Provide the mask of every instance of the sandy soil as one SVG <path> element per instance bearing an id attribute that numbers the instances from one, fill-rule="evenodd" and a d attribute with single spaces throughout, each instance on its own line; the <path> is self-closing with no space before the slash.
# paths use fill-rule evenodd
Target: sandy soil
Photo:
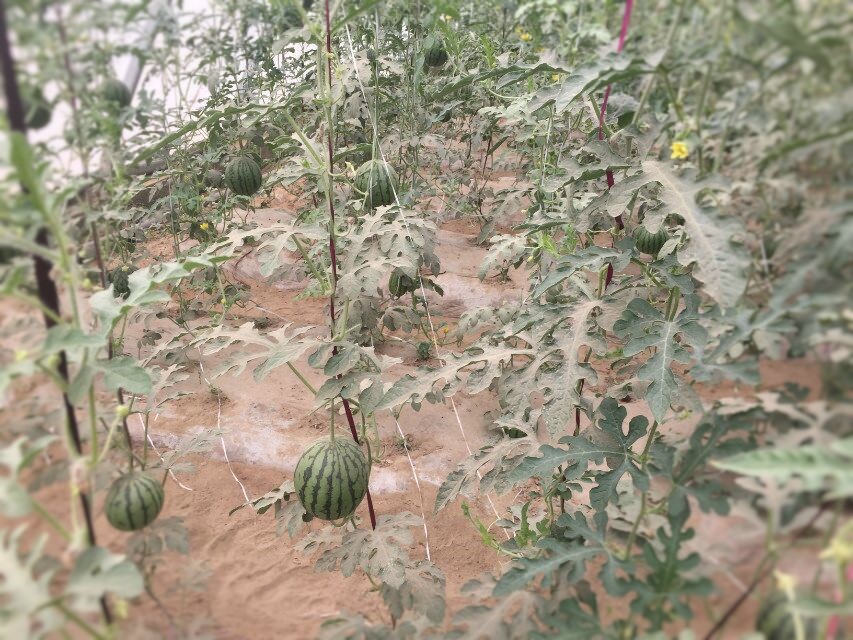
<path id="1" fill-rule="evenodd" d="M 168 554 L 154 577 L 154 587 L 171 616 L 183 626 L 202 622 L 214 638 L 225 640 L 315 637 L 321 622 L 342 610 L 362 613 L 372 620 L 389 622 L 385 607 L 364 576 L 345 578 L 339 573 L 315 573 L 312 559 L 297 551 L 288 536 L 276 537 L 272 515 L 256 516 L 247 508 L 229 516 L 229 511 L 244 501 L 239 479 L 252 499 L 278 486 L 292 471 L 301 450 L 325 428 L 325 418 L 313 412 L 313 398 L 284 366 L 257 383 L 248 372 L 238 377 L 225 376 L 212 381 L 218 392 L 211 393 L 207 380 L 220 361 L 192 351 L 185 366 L 190 378 L 179 387 L 190 394 L 164 406 L 152 424 L 152 435 L 157 448 L 170 448 L 183 436 L 219 426 L 225 432 L 209 454 L 192 456 L 195 472 L 177 474 L 185 489 L 169 479 L 163 516 L 182 518 L 190 534 L 190 557 Z M 419 412 L 405 411 L 400 426 L 413 440 L 412 458 L 423 488 L 423 502 L 419 496 L 405 452 L 395 444 L 396 427 L 389 413 L 379 416 L 379 428 L 385 451 L 370 480 L 377 513 L 425 512 L 432 558 L 446 574 L 449 613 L 470 603 L 458 592 L 464 583 L 486 570 L 500 571 L 505 560 L 483 546 L 475 529 L 464 518 L 458 504 L 433 515 L 432 506 L 437 486 L 467 453 L 465 440 L 475 449 L 486 435 L 484 414 L 495 406 L 489 393 L 475 398 L 456 396 L 465 439 L 449 407 L 427 405 Z M 444 273 L 437 279 L 447 294 L 431 300 L 433 314 L 450 321 L 472 307 L 519 299 L 524 290 L 518 274 L 509 283 L 481 282 L 475 277 L 486 251 L 473 243 L 478 229 L 466 222 L 450 221 L 441 227 L 438 245 Z M 762 538 L 748 515 L 737 513 L 725 518 L 695 514 L 698 533 L 693 546 L 709 551 L 718 563 L 713 577 L 720 589 L 707 603 L 695 602 L 694 631 L 708 630 L 706 607 L 719 612 L 732 601 L 749 579 Z M 229 263 L 228 277 L 249 287 L 253 305 L 233 309 L 227 321 L 236 324 L 264 317 L 275 327 L 286 322 L 323 327 L 326 321 L 325 300 L 296 300 L 295 272 L 286 270 L 263 279 L 252 255 Z M 131 609 L 122 637 L 175 637 L 163 613 L 147 597 Z M 767 389 L 791 381 L 810 386 L 818 378 L 816 365 L 806 362 L 763 364 Z M 60 516 L 67 514 L 67 495 L 60 484 L 41 490 L 42 502 Z M 20 399 L 45 398 L 45 385 L 32 382 L 18 387 L 6 401 L 5 417 Z M 97 529 L 103 542 L 121 551 L 126 536 L 110 530 L 102 514 L 99 493 Z M 745 606 L 729 627 L 730 638 L 751 627 L 755 607 Z M 190 574 L 207 576 L 198 590 L 174 588 Z M 290 215 L 279 209 L 258 210 L 258 219 L 270 221 Z M 474 506 L 484 522 L 496 519 L 484 498 Z M 154 239 L 148 245 L 153 257 L 169 252 L 169 243 Z M 418 529 L 413 557 L 425 556 L 424 533 Z M 708 391 L 707 399 L 746 391 L 729 387 Z M 694 422 L 668 424 L 673 433 L 688 433 Z M 302 361 L 299 367 L 314 384 L 322 379 Z M 141 323 L 130 325 L 128 346 L 142 333 Z M 808 576 L 808 562 L 794 562 L 788 569 Z M 413 371 L 413 352 L 394 373 Z M 132 422 L 134 438 L 140 440 L 141 424 Z M 499 510 L 513 498 L 494 499 Z M 233 464 L 231 470 L 225 461 L 224 450 Z"/>

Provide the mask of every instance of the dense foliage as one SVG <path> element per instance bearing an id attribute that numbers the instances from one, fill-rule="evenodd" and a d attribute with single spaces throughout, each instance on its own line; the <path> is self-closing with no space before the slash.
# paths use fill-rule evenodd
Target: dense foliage
<path id="1" fill-rule="evenodd" d="M 458 637 L 665 638 L 688 633 L 701 610 L 706 637 L 722 637 L 733 612 L 750 598 L 766 602 L 755 632 L 785 638 L 831 637 L 853 613 L 851 346 L 853 342 L 853 224 L 850 193 L 853 134 L 850 6 L 842 0 L 599 2 L 583 0 L 342 0 L 211 0 L 203 11 L 144 3 L 4 1 L 4 25 L 15 59 L 14 81 L 4 62 L 7 115 L 0 153 L 0 290 L 11 311 L 2 317 L 0 390 L 21 401 L 4 403 L 0 466 L 0 637 L 44 637 L 70 629 L 98 639 L 117 632 L 116 613 L 142 595 L 161 603 L 151 581 L 163 551 L 186 552 L 187 530 L 180 518 L 157 517 L 189 455 L 207 452 L 218 438 L 217 429 L 186 437 L 170 451 L 153 451 L 147 431 L 154 412 L 178 397 L 199 356 L 228 355 L 212 378 L 251 371 L 257 380 L 284 366 L 309 389 L 334 434 L 273 491 L 251 502 L 323 569 L 366 573 L 389 612 L 384 621 L 345 611 L 322 625 L 327 638 Z M 464 509 L 475 535 L 502 560 L 502 572 L 469 577 L 470 607 L 447 611 L 443 568 L 413 549 L 424 518 L 374 507 L 366 477 L 381 448 L 379 428 L 398 421 L 406 452 L 405 420 L 426 403 L 444 404 L 451 438 L 466 437 L 454 396 L 493 395 L 487 437 L 441 482 L 433 510 Z M 487 253 L 478 276 L 492 282 L 524 281 L 523 299 L 439 319 L 430 307 L 443 293 L 436 237 L 451 218 L 472 222 Z M 251 253 L 267 278 L 297 256 L 303 298 L 329 298 L 327 330 L 239 322 L 235 311 L 252 305 L 251 291 L 224 268 Z M 727 611 L 704 611 L 703 599 L 718 588 L 711 552 L 695 545 L 696 524 L 735 513 L 765 532 L 766 548 Z M 823 378 L 810 386 L 763 387 L 761 375 L 787 359 L 818 363 Z M 124 555 L 100 545 L 93 512 L 106 492 L 108 520 L 131 535 Z M 293 216 L 263 224 L 252 217 L 253 208 L 283 192 L 298 204 Z M 61 518 L 42 507 L 38 491 L 57 482 L 69 486 L 69 516 Z M 381 346 L 401 337 L 416 348 L 420 366 L 406 374 Z M 807 582 L 774 568 L 805 546 L 815 575 Z M 115 77 L 128 58 L 146 70 L 137 87 Z M 154 258 L 147 242 L 165 238 L 171 259 Z M 47 533 L 33 536 L 20 521 L 43 519 Z M 27 391 L 46 383 L 57 389 L 50 401 Z M 321 371 L 325 382 L 315 389 L 301 370 Z M 129 325 L 143 327 L 137 341 L 127 340 Z M 169 621 L 191 638 L 189 621 Z M 45 550 L 66 549 L 60 561 Z"/>

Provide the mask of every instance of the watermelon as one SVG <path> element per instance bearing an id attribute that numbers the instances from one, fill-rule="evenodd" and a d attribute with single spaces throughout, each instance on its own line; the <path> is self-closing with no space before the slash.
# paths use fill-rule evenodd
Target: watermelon
<path id="1" fill-rule="evenodd" d="M 162 484 L 148 473 L 135 471 L 122 476 L 113 482 L 108 491 L 105 503 L 105 510 L 107 518 L 111 525 L 120 531 L 137 531 L 143 528 L 155 520 L 161 511 L 164 500 L 164 492 Z"/>
<path id="2" fill-rule="evenodd" d="M 436 42 L 428 47 L 425 52 L 424 63 L 427 67 L 437 68 L 442 66 L 448 61 L 448 55 L 446 50 L 441 42 Z"/>
<path id="3" fill-rule="evenodd" d="M 227 187 L 236 194 L 246 196 L 251 196 L 259 190 L 262 184 L 261 170 L 257 162 L 249 157 L 242 156 L 233 159 L 226 165 L 224 176 L 224 181 Z"/>
<path id="4" fill-rule="evenodd" d="M 284 9 L 281 18 L 281 28 L 285 30 L 296 28 L 302 26 L 302 15 L 298 9 L 298 8 L 292 5 L 287 5 Z"/>
<path id="5" fill-rule="evenodd" d="M 366 203 L 371 208 L 387 205 L 395 202 L 395 193 L 397 186 L 397 177 L 393 168 L 386 163 L 376 160 L 371 160 L 361 165 L 355 176 L 354 185 L 357 191 L 365 196 Z"/>
<path id="6" fill-rule="evenodd" d="M 766 640 L 796 640 L 797 635 L 794 615 L 790 610 L 790 603 L 787 597 L 781 593 L 776 593 L 763 603 L 759 611 L 756 626 L 756 630 L 763 634 Z M 808 618 L 801 616 L 805 640 L 818 640 L 820 627 L 819 622 L 816 618 Z"/>
<path id="7" fill-rule="evenodd" d="M 399 298 L 409 293 L 417 290 L 418 286 L 416 280 L 407 275 L 401 268 L 395 268 L 392 272 L 388 284 L 388 290 L 392 297 Z"/>
<path id="8" fill-rule="evenodd" d="M 129 277 L 133 270 L 127 266 L 119 266 L 112 270 L 108 275 L 108 280 L 113 286 L 113 292 L 116 297 L 127 298 L 130 292 L 129 283 Z"/>
<path id="9" fill-rule="evenodd" d="M 127 86 L 119 80 L 111 78 L 104 82 L 101 89 L 102 95 L 105 100 L 121 108 L 127 107 L 131 101 L 131 93 Z"/>
<path id="10" fill-rule="evenodd" d="M 321 438 L 313 443 L 304 451 L 297 464 L 294 476 L 294 485 L 300 501 L 308 515 L 325 520 L 337 520 L 351 516 L 364 497 L 367 491 L 370 468 L 367 458 L 357 443 L 347 436 Z"/>
<path id="11" fill-rule="evenodd" d="M 654 234 L 650 232 L 641 225 L 634 231 L 634 237 L 636 245 L 639 251 L 655 257 L 669 238 L 669 233 L 663 226 Z"/>
<path id="12" fill-rule="evenodd" d="M 51 109 L 40 90 L 34 89 L 30 94 L 22 99 L 23 106 L 27 128 L 33 130 L 37 130 L 43 128 L 50 122 L 52 114 Z"/>

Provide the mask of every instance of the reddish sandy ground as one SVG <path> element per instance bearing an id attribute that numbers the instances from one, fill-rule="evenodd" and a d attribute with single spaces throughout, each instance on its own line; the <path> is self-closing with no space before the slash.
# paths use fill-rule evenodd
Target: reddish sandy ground
<path id="1" fill-rule="evenodd" d="M 153 579 L 155 590 L 172 617 L 185 629 L 202 620 L 212 637 L 223 640 L 315 637 L 322 621 L 343 610 L 364 613 L 370 620 L 390 622 L 387 611 L 366 577 L 314 572 L 313 559 L 297 551 L 288 536 L 277 537 L 272 515 L 256 516 L 247 508 L 229 516 L 229 511 L 243 501 L 242 490 L 228 469 L 219 442 L 209 455 L 191 457 L 196 472 L 178 474 L 187 491 L 169 479 L 163 517 L 180 516 L 190 533 L 190 555 L 167 554 Z M 325 418 L 313 412 L 313 398 L 284 366 L 257 383 L 249 373 L 215 380 L 220 396 L 212 395 L 203 379 L 220 361 L 191 350 L 184 365 L 190 377 L 180 388 L 192 394 L 165 405 L 151 426 L 156 446 L 169 448 L 180 436 L 216 426 L 220 400 L 224 440 L 235 473 L 253 499 L 278 486 L 292 471 L 301 449 L 325 428 Z M 431 512 L 437 486 L 467 453 L 464 442 L 450 406 L 426 406 L 419 412 L 405 411 L 400 424 L 413 441 L 412 457 L 423 487 L 423 504 L 416 489 L 408 461 L 395 439 L 396 429 L 389 413 L 378 416 L 385 452 L 370 480 L 378 514 L 425 511 L 432 557 L 447 576 L 448 616 L 470 602 L 458 592 L 465 582 L 485 571 L 502 572 L 507 560 L 486 548 L 456 503 L 436 515 Z M 720 612 L 736 597 L 749 579 L 764 542 L 750 514 L 736 512 L 726 518 L 695 515 L 698 534 L 691 544 L 712 557 L 718 593 L 705 602 L 695 601 L 694 632 L 708 630 L 708 611 Z M 522 276 L 504 284 L 492 278 L 483 283 L 475 276 L 486 251 L 473 243 L 478 228 L 465 222 L 449 221 L 441 227 L 438 245 L 444 274 L 438 278 L 446 296 L 433 299 L 431 309 L 438 322 L 452 322 L 467 308 L 519 299 L 523 292 Z M 232 260 L 227 270 L 230 279 L 248 286 L 252 304 L 231 310 L 226 321 L 234 325 L 263 316 L 275 327 L 288 322 L 325 327 L 326 302 L 321 300 L 297 300 L 296 266 L 263 279 L 253 256 Z M 121 638 L 186 637 L 170 628 L 165 616 L 149 598 L 133 604 Z M 458 395 L 456 401 L 470 447 L 476 448 L 486 435 L 484 413 L 494 407 L 494 399 L 486 392 L 475 398 Z M 765 389 L 791 381 L 813 386 L 818 377 L 816 365 L 805 361 L 763 365 Z M 7 409 L 23 400 L 54 401 L 54 393 L 44 384 L 30 383 L 18 386 L 6 400 Z M 45 505 L 61 517 L 67 515 L 68 490 L 62 482 L 39 492 Z M 127 536 L 112 531 L 102 515 L 101 493 L 97 497 L 97 530 L 102 542 L 120 551 Z M 405 360 L 394 372 L 408 372 L 416 365 L 414 347 L 391 343 L 377 350 Z M 750 603 L 735 617 L 725 637 L 734 637 L 751 628 L 756 604 Z M 279 198 L 272 208 L 257 211 L 258 223 L 285 217 L 286 198 Z M 153 239 L 148 246 L 152 259 L 168 256 L 169 241 Z M 750 391 L 729 386 L 707 391 L 706 400 Z M 809 577 L 813 563 L 794 559 L 786 569 Z M 190 576 L 206 576 L 199 590 L 175 588 Z M 485 523 L 496 519 L 483 498 L 474 506 Z M 689 432 L 692 422 L 669 424 L 669 436 Z M 425 555 L 423 532 L 418 529 L 413 558 Z M 131 324 L 126 344 L 131 347 L 141 332 L 141 324 Z M 515 496 L 493 497 L 499 511 Z M 13 304 L 2 312 L 8 317 L 24 313 Z M 301 367 L 315 383 L 321 380 L 303 361 Z M 139 422 L 133 422 L 135 436 L 139 441 Z M 161 328 L 170 331 L 175 327 L 164 321 Z"/>

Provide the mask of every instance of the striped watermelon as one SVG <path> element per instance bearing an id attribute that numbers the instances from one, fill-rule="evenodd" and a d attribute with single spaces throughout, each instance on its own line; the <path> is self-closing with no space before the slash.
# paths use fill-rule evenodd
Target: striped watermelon
<path id="1" fill-rule="evenodd" d="M 424 64 L 429 67 L 435 68 L 443 66 L 448 61 L 448 54 L 442 43 L 440 41 L 433 44 L 427 48 L 425 53 Z"/>
<path id="2" fill-rule="evenodd" d="M 146 472 L 135 471 L 119 477 L 110 487 L 105 502 L 105 510 L 107 518 L 111 525 L 120 531 L 137 531 L 145 527 L 156 519 L 162 508 L 164 500 L 164 492 L 162 484 Z"/>
<path id="3" fill-rule="evenodd" d="M 114 104 L 121 108 L 127 107 L 131 101 L 131 93 L 127 86 L 119 80 L 111 78 L 104 82 L 101 89 L 103 97 L 107 102 Z"/>
<path id="4" fill-rule="evenodd" d="M 386 163 L 376 160 L 370 160 L 362 165 L 357 171 L 355 176 L 354 185 L 357 191 L 365 196 L 367 204 L 370 208 L 392 204 L 395 200 L 395 193 L 397 186 L 397 177 L 393 168 Z"/>
<path id="5" fill-rule="evenodd" d="M 224 180 L 227 187 L 237 195 L 250 196 L 257 192 L 260 188 L 262 184 L 261 170 L 257 162 L 249 157 L 241 156 L 233 159 L 226 165 L 224 176 Z"/>
<path id="6" fill-rule="evenodd" d="M 294 484 L 298 497 L 308 515 L 326 520 L 335 520 L 350 517 L 366 494 L 370 469 L 367 459 L 358 444 L 349 437 L 339 436 L 322 438 L 313 443 L 304 451 L 297 464 L 294 476 Z"/>
<path id="7" fill-rule="evenodd" d="M 756 630 L 763 634 L 766 640 L 796 640 L 797 636 L 794 616 L 790 610 L 790 602 L 784 594 L 777 593 L 763 603 L 762 607 L 760 608 L 756 625 Z M 818 640 L 820 627 L 818 619 L 801 617 L 804 634 L 804 640 Z"/>
<path id="8" fill-rule="evenodd" d="M 636 245 L 639 251 L 655 257 L 669 238 L 669 233 L 663 226 L 654 235 L 642 226 L 635 229 L 634 237 Z"/>

